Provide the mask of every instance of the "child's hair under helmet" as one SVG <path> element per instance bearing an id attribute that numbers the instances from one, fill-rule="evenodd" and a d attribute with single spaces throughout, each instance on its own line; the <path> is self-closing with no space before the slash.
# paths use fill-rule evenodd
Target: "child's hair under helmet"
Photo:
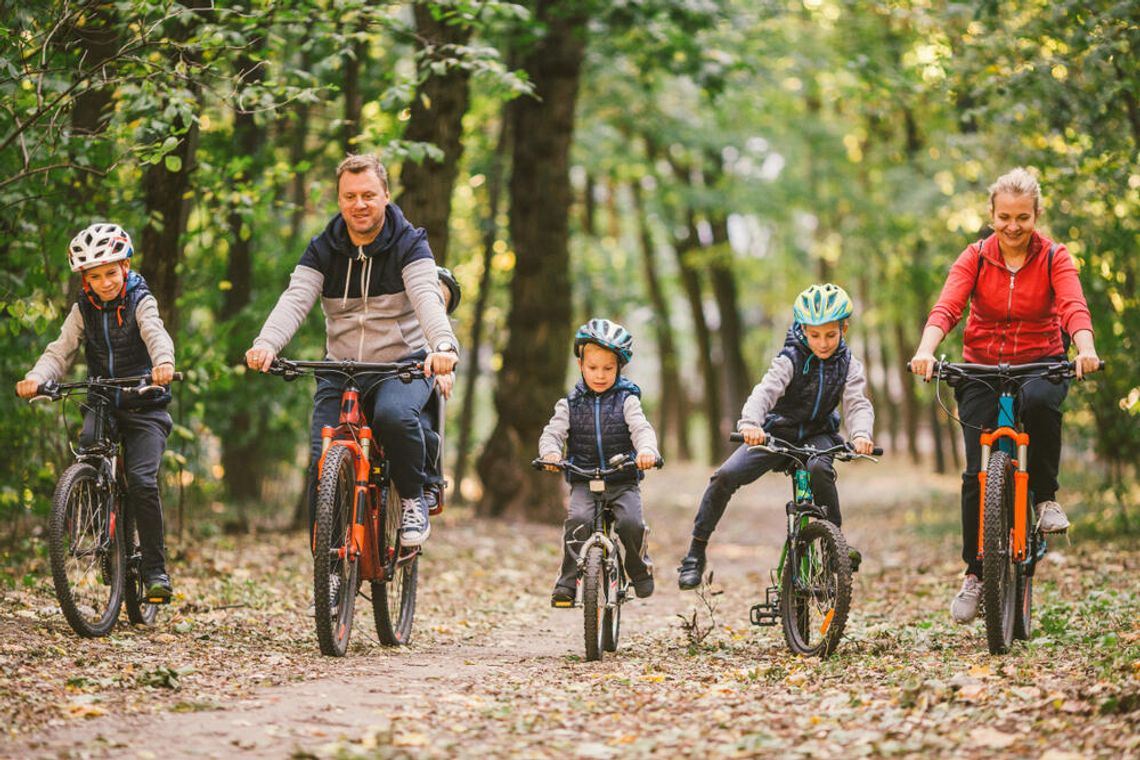
<path id="1" fill-rule="evenodd" d="M 840 287 L 830 283 L 813 285 L 803 291 L 796 297 L 793 308 L 794 319 L 799 324 L 816 326 L 846 319 L 853 313 L 853 305 L 847 293 Z"/>
<path id="2" fill-rule="evenodd" d="M 126 231 L 117 224 L 100 222 L 91 225 L 76 235 L 72 240 L 68 248 L 68 256 L 70 267 L 73 272 L 80 272 L 95 266 L 129 259 L 133 253 L 133 247 L 129 236 Z"/>
<path id="3" fill-rule="evenodd" d="M 581 359 L 583 347 L 586 343 L 592 343 L 615 353 L 619 361 L 619 366 L 624 366 L 632 359 L 632 335 L 621 325 L 607 319 L 595 318 L 580 326 L 575 334 L 574 348 L 575 356 Z"/>

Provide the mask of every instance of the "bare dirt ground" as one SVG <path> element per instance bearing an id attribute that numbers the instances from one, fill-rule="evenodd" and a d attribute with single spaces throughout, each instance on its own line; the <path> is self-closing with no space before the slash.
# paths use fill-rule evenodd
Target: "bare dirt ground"
<path id="1" fill-rule="evenodd" d="M 217 537 L 174 548 L 177 598 L 151 629 L 122 625 L 105 640 L 79 640 L 57 611 L 44 557 L 8 567 L 0 607 L 0 757 L 608 757 L 897 756 L 1070 758 L 1140 756 L 1140 548 L 1099 543 L 1075 533 L 1073 546 L 1053 546 L 1037 576 L 1035 637 L 1001 658 L 987 654 L 982 623 L 954 627 L 946 609 L 958 583 L 956 477 L 939 478 L 890 460 L 846 465 L 841 473 L 846 535 L 864 553 L 845 641 L 827 662 L 791 655 L 777 628 L 752 628 L 748 608 L 759 600 L 782 541 L 787 479 L 772 474 L 737 495 L 710 547 L 714 595 L 677 591 L 675 571 L 709 468 L 677 465 L 649 475 L 644 488 L 659 582 L 655 597 L 625 606 L 620 650 L 597 663 L 583 663 L 581 610 L 551 610 L 547 604 L 560 550 L 556 527 L 484 522 L 456 509 L 437 520 L 422 565 L 414 642 L 391 650 L 378 644 L 368 603 L 361 600 L 348 657 L 320 657 L 307 607 L 310 591 L 308 554 L 301 534 Z M 682 620 L 695 621 L 703 640 L 687 631 Z"/>

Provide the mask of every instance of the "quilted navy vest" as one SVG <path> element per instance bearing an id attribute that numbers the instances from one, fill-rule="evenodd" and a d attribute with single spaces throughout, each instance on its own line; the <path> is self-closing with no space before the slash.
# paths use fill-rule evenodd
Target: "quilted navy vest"
<path id="1" fill-rule="evenodd" d="M 141 335 L 136 317 L 137 304 L 151 292 L 140 274 L 130 271 L 127 277 L 125 294 L 115 300 L 97 305 L 84 292 L 79 295 L 78 302 L 85 328 L 85 351 L 89 377 L 122 377 L 149 374 L 152 368 L 149 353 Z M 168 387 L 162 396 L 150 399 L 116 393 L 116 403 L 120 408 L 129 409 L 164 407 L 171 399 Z"/>
<path id="2" fill-rule="evenodd" d="M 850 362 L 850 353 L 846 343 L 843 339 L 833 355 L 821 361 L 809 348 L 801 325 L 797 323 L 789 329 L 784 346 L 780 353 L 793 363 L 793 377 L 782 397 L 777 401 L 763 423 L 763 427 L 768 433 L 795 443 L 811 435 L 838 432 L 840 419 L 838 409 L 846 383 Z"/>
<path id="3" fill-rule="evenodd" d="M 606 463 L 615 455 L 635 452 L 629 428 L 624 418 L 624 404 L 627 397 L 631 394 L 641 397 L 640 387 L 620 375 L 614 385 L 600 394 L 590 391 L 584 381 L 579 381 L 566 399 L 569 407 L 570 425 L 567 450 L 570 461 L 582 468 L 593 468 Z M 607 483 L 636 483 L 642 476 L 639 470 L 631 468 L 606 479 Z M 569 482 L 586 481 L 583 477 L 568 475 Z"/>

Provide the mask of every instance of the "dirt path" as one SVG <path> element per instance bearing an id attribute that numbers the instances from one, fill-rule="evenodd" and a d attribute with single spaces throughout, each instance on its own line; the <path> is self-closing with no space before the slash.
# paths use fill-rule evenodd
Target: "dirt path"
<path id="1" fill-rule="evenodd" d="M 620 651 L 599 663 L 582 663 L 581 612 L 550 610 L 547 597 L 557 563 L 557 529 L 545 526 L 488 524 L 454 511 L 437 524 L 422 569 L 415 643 L 398 651 L 379 646 L 365 602 L 347 659 L 320 658 L 304 607 L 307 602 L 307 566 L 296 536 L 214 540 L 181 553 L 179 588 L 187 596 L 152 630 L 127 630 L 101 641 L 78 641 L 54 612 L 44 583 L 4 594 L 0 611 L 0 692 L 10 728 L 0 755 L 18 757 L 528 756 L 535 757 L 830 755 L 844 754 L 981 756 L 1000 750 L 1017 757 L 1137 756 L 1140 709 L 1140 552 L 1081 543 L 1050 553 L 1038 586 L 1039 636 L 1002 659 L 986 654 L 981 626 L 952 627 L 945 609 L 957 581 L 954 493 L 957 477 L 934 479 L 896 464 L 846 466 L 841 478 L 846 534 L 865 554 L 847 637 L 838 655 L 825 663 L 791 656 L 777 629 L 752 629 L 746 619 L 781 542 L 787 481 L 771 475 L 734 499 L 710 550 L 716 596 L 678 592 L 674 573 L 708 469 L 678 466 L 649 476 L 645 488 L 658 577 L 658 594 L 625 607 Z M 710 632 L 698 643 L 685 632 L 682 617 Z"/>

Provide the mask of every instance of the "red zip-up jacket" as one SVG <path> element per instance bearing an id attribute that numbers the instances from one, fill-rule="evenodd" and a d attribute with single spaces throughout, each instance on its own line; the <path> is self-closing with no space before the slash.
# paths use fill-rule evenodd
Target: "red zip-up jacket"
<path id="1" fill-rule="evenodd" d="M 972 244 L 963 251 L 952 266 L 939 298 L 928 316 L 927 326 L 936 326 L 948 334 L 960 320 L 968 304 L 970 308 L 964 334 L 964 362 L 987 364 L 1032 362 L 1064 353 L 1060 331 L 1062 327 L 1070 334 L 1083 329 L 1092 330 L 1091 317 L 1072 258 L 1064 245 L 1057 245 L 1054 253 L 1051 283 L 1048 270 L 1048 251 L 1054 242 L 1035 231 L 1029 241 L 1028 254 L 1022 268 L 1013 274 L 1006 268 L 996 235 L 991 235 L 982 242 L 981 253 L 985 260 L 979 273 L 978 244 Z"/>

